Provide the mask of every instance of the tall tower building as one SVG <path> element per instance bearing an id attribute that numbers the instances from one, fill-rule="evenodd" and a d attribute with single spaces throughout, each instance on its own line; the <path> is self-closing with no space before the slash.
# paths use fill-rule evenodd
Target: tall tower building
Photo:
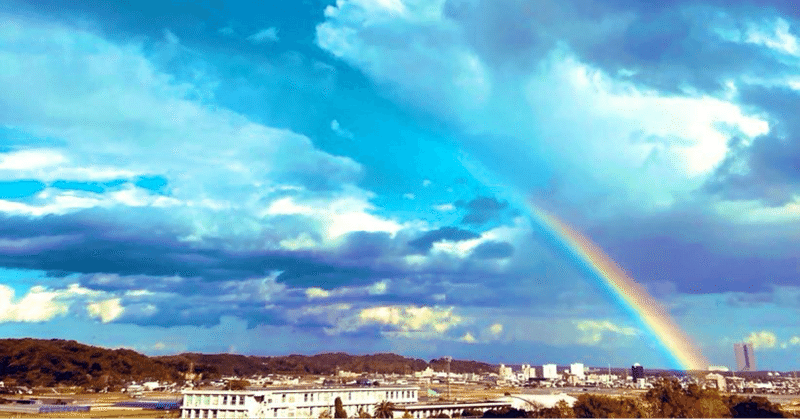
<path id="1" fill-rule="evenodd" d="M 734 343 L 734 349 L 737 366 L 737 371 L 756 371 L 756 362 L 752 343 Z"/>
<path id="2" fill-rule="evenodd" d="M 645 378 L 644 369 L 640 364 L 636 363 L 631 367 L 631 374 L 634 381 Z"/>

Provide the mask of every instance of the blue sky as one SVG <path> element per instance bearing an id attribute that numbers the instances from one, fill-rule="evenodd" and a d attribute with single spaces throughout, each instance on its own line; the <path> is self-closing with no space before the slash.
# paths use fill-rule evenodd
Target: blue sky
<path id="1" fill-rule="evenodd" d="M 733 342 L 753 341 L 761 369 L 796 369 L 800 264 L 800 155 L 798 14 L 792 3 L 661 2 L 418 0 L 359 0 L 234 3 L 217 1 L 108 3 L 11 0 L 0 9 L 0 335 L 74 339 L 85 343 L 164 354 L 192 351 L 272 355 L 342 351 L 361 353 L 389 351 L 428 359 L 445 355 L 502 363 L 571 363 L 668 366 L 652 337 L 576 263 L 554 246 L 529 214 L 533 200 L 590 237 L 666 306 L 713 364 L 734 366 Z"/>

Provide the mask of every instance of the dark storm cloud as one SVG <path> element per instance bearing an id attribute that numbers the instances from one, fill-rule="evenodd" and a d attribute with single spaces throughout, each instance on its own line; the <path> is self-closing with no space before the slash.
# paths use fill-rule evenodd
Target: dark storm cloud
<path id="1" fill-rule="evenodd" d="M 353 260 L 378 258 L 393 250 L 395 243 L 389 234 L 385 232 L 353 232 L 347 236 L 342 246 L 337 250 L 337 254 L 344 258 Z"/>
<path id="2" fill-rule="evenodd" d="M 447 240 L 448 241 L 463 241 L 478 238 L 481 236 L 474 232 L 453 227 L 442 227 L 442 228 L 428 232 L 416 239 L 409 241 L 408 245 L 417 251 L 423 253 L 428 252 L 432 247 L 434 243 Z"/>
<path id="3" fill-rule="evenodd" d="M 479 197 L 467 202 L 461 201 L 455 201 L 455 206 L 466 209 L 467 212 L 461 221 L 462 224 L 477 225 L 484 224 L 488 222 L 497 220 L 501 217 L 503 210 L 509 207 L 508 202 L 498 200 L 493 197 Z"/>
<path id="4" fill-rule="evenodd" d="M 574 41 L 572 45 L 581 58 L 600 67 L 613 75 L 622 70 L 628 70 L 636 73 L 629 78 L 634 82 L 664 91 L 677 92 L 687 86 L 706 92 L 718 92 L 727 80 L 745 76 L 757 77 L 764 74 L 790 72 L 791 68 L 777 58 L 774 53 L 763 47 L 726 40 L 714 31 L 714 25 L 726 26 L 729 30 L 742 32 L 746 29 L 738 21 L 745 16 L 721 20 L 717 14 L 719 9 L 679 4 L 675 9 L 640 11 L 623 32 L 591 42 Z"/>
<path id="5" fill-rule="evenodd" d="M 477 246 L 471 253 L 472 257 L 480 259 L 498 259 L 507 258 L 513 255 L 514 251 L 514 247 L 509 242 L 487 241 Z"/>
<path id="6" fill-rule="evenodd" d="M 56 276 L 62 276 L 66 273 L 108 273 L 123 276 L 201 278 L 206 281 L 222 281 L 263 276 L 273 271 L 284 271 L 279 280 L 294 286 L 317 285 L 320 280 L 339 286 L 361 281 L 368 282 L 376 277 L 369 269 L 350 266 L 344 261 L 339 265 L 335 259 L 326 261 L 318 254 L 298 251 L 241 251 L 212 247 L 207 244 L 203 247 L 177 239 L 187 233 L 151 222 L 138 224 L 135 230 L 130 228 L 130 221 L 148 218 L 140 214 L 129 214 L 129 220 L 116 220 L 109 217 L 107 211 L 94 210 L 60 217 L 51 216 L 38 219 L 8 216 L 0 218 L 0 239 L 13 240 L 17 243 L 28 243 L 28 252 L 20 252 L 20 247 L 0 247 L 0 266 L 52 272 Z M 127 288 L 128 284 L 116 284 L 121 288 Z M 108 287 L 116 286 L 111 282 Z"/>
<path id="7" fill-rule="evenodd" d="M 674 283 L 677 292 L 695 294 L 734 291 L 749 293 L 767 292 L 771 285 L 795 284 L 800 270 L 800 247 L 795 238 L 800 232 L 800 226 L 788 227 L 784 225 L 748 225 L 721 219 L 714 214 L 708 214 L 695 210 L 688 209 L 642 216 L 628 216 L 607 222 L 602 228 L 595 228 L 588 233 L 631 277 L 645 285 L 655 283 Z"/>
<path id="8" fill-rule="evenodd" d="M 750 146 L 737 138 L 732 139 L 729 145 L 730 151 L 708 182 L 705 188 L 708 192 L 720 195 L 723 199 L 736 200 L 758 199 L 768 205 L 780 206 L 792 201 L 800 189 L 800 118 L 796 111 L 800 106 L 800 94 L 788 88 L 749 87 L 741 92 L 742 101 L 749 106 L 755 106 L 768 113 L 771 120 L 771 134 L 756 137 Z"/>
<path id="9" fill-rule="evenodd" d="M 635 71 L 630 79 L 637 83 L 664 91 L 677 92 L 688 85 L 706 93 L 719 91 L 728 78 L 776 73 L 785 74 L 793 69 L 764 47 L 725 40 L 713 31 L 718 27 L 742 33 L 747 29 L 742 22 L 772 23 L 777 16 L 798 17 L 797 7 L 789 2 L 766 2 L 755 5 L 735 4 L 713 1 L 699 3 L 682 0 L 659 2 L 609 1 L 586 0 L 529 2 L 524 0 L 504 2 L 502 7 L 491 1 L 468 2 L 460 0 L 451 0 L 444 7 L 445 15 L 468 28 L 468 42 L 487 64 L 507 73 L 511 71 L 523 74 L 535 71 L 540 60 L 560 43 L 565 44 L 583 60 L 615 75 L 621 70 Z"/>

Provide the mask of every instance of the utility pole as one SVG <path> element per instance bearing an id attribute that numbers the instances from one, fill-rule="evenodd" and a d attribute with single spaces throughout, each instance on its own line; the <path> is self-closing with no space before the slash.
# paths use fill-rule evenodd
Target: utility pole
<path id="1" fill-rule="evenodd" d="M 448 401 L 451 400 L 450 385 L 450 368 L 451 362 L 453 358 L 450 356 L 445 356 L 444 358 L 447 363 L 447 397 Z"/>

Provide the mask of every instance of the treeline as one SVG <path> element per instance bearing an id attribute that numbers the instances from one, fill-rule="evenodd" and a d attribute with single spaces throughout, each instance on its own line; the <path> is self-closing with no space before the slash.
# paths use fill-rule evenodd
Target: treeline
<path id="1" fill-rule="evenodd" d="M 0 379 L 8 386 L 44 387 L 75 386 L 100 390 L 106 388 L 114 389 L 133 381 L 182 381 L 188 372 L 205 379 L 216 379 L 223 375 L 236 375 L 242 377 L 271 374 L 316 375 L 331 375 L 340 370 L 361 373 L 405 374 L 423 370 L 429 366 L 438 371 L 446 371 L 446 362 L 442 359 L 429 362 L 388 353 L 369 355 L 350 355 L 343 353 L 332 353 L 309 356 L 299 355 L 264 357 L 227 354 L 208 354 L 188 353 L 172 356 L 150 357 L 128 349 L 106 349 L 58 339 L 46 340 L 28 339 L 0 339 Z M 473 372 L 477 373 L 494 371 L 494 367 L 486 363 L 453 360 L 450 367 L 452 373 Z"/>
<path id="2" fill-rule="evenodd" d="M 0 378 L 6 386 L 37 386 L 52 387 L 61 385 L 100 389 L 119 386 L 131 380 L 173 380 L 179 378 L 179 374 L 174 367 L 160 360 L 149 357 L 128 349 L 119 349 L 113 350 L 81 344 L 74 341 L 27 339 L 0 339 Z"/>
<path id="3" fill-rule="evenodd" d="M 226 354 L 208 354 L 186 353 L 180 355 L 161 357 L 164 361 L 177 365 L 182 369 L 191 364 L 211 366 L 220 374 L 246 376 L 273 374 L 298 374 L 331 375 L 341 371 L 348 371 L 357 373 L 406 374 L 424 370 L 429 366 L 436 371 L 446 371 L 447 365 L 445 359 L 435 359 L 428 362 L 421 359 L 409 358 L 389 353 L 366 355 L 351 355 L 344 353 L 328 353 L 309 356 L 297 355 L 270 357 L 249 356 Z M 497 369 L 489 364 L 473 361 L 452 360 L 449 370 L 454 373 L 481 373 L 494 371 Z"/>

